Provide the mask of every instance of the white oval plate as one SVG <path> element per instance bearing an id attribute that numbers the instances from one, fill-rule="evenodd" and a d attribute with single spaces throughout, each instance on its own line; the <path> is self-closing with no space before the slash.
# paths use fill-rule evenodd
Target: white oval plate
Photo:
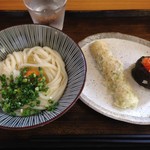
<path id="1" fill-rule="evenodd" d="M 150 56 L 150 41 L 145 40 L 141 38 L 133 36 L 120 33 L 100 33 L 98 34 L 92 35 L 86 38 L 78 43 L 81 48 L 82 49 L 86 59 L 87 65 L 87 73 L 85 85 L 82 92 L 80 96 L 80 98 L 83 102 L 96 111 L 104 115 L 114 119 L 134 124 L 145 125 L 149 125 L 150 123 L 150 90 L 147 89 L 137 84 L 134 80 L 131 75 L 131 69 L 137 60 L 138 59 L 142 56 Z M 107 90 L 103 83 L 103 78 L 100 73 L 97 69 L 94 60 L 91 55 L 89 51 L 89 44 L 98 39 L 101 39 L 106 42 L 114 55 L 115 56 L 123 62 L 125 71 L 125 74 L 128 80 L 133 88 L 139 99 L 139 102 L 137 108 L 133 109 L 122 109 L 116 108 L 113 104 L 113 100 L 110 94 Z"/>

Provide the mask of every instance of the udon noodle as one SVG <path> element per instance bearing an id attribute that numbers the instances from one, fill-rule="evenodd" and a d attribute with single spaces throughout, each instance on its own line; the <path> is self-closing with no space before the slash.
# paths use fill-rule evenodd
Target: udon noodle
<path id="1" fill-rule="evenodd" d="M 56 102 L 61 98 L 62 94 L 63 94 L 67 84 L 68 78 L 64 63 L 59 53 L 49 47 L 45 46 L 45 47 L 36 46 L 31 48 L 26 48 L 22 51 L 14 52 L 12 54 L 8 54 L 5 60 L 1 61 L 0 64 L 0 75 L 5 74 L 7 78 L 8 77 L 12 74 L 14 78 L 18 76 L 20 73 L 20 69 L 26 67 L 35 68 L 39 68 L 40 66 L 43 70 L 45 78 L 46 76 L 46 81 L 48 89 L 46 92 L 40 92 L 39 95 L 40 104 L 39 106 L 35 106 L 35 109 L 44 110 L 46 105 L 47 107 L 49 104 L 48 100 L 50 99 Z"/>

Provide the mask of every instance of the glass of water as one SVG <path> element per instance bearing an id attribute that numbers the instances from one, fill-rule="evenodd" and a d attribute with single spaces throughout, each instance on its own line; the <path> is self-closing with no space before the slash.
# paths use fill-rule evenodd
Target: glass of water
<path id="1" fill-rule="evenodd" d="M 65 14 L 65 8 L 67 0 L 23 0 L 25 5 L 27 8 L 34 23 L 36 24 L 40 24 L 45 25 L 52 26 L 61 30 L 63 29 L 64 20 Z"/>

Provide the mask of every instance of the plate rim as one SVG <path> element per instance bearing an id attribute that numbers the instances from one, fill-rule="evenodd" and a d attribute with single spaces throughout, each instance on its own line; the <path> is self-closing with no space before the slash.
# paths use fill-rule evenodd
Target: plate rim
<path id="1" fill-rule="evenodd" d="M 116 120 L 132 124 L 139 125 L 150 125 L 150 118 L 148 117 L 142 117 L 144 118 L 134 116 L 134 117 L 129 115 L 131 118 L 137 118 L 133 120 L 125 118 L 128 116 L 128 115 L 124 115 L 127 116 L 124 118 L 122 118 L 123 114 L 115 116 L 116 113 L 111 113 L 111 111 L 110 111 L 106 113 L 105 108 L 102 107 L 98 108 L 99 106 L 91 100 L 85 97 L 87 96 L 83 94 L 83 90 L 80 95 L 80 100 L 92 109 L 101 114 L 105 116 L 113 119 Z M 137 36 L 123 33 L 119 32 L 101 32 L 103 33 L 98 33 L 91 35 L 90 35 L 86 37 L 80 41 L 79 40 L 78 44 L 81 48 L 82 50 L 82 47 L 87 45 L 89 43 L 95 40 L 109 38 L 113 38 L 126 40 L 138 43 L 143 45 L 146 46 L 150 47 L 150 41 L 147 40 Z"/>

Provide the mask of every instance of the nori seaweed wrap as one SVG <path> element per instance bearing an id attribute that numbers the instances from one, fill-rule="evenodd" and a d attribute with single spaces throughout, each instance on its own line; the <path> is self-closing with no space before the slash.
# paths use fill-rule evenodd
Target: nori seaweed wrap
<path id="1" fill-rule="evenodd" d="M 131 71 L 132 76 L 137 83 L 142 86 L 146 88 L 150 89 L 150 56 L 141 56 L 143 57 L 139 58 L 135 64 L 135 66 Z"/>

